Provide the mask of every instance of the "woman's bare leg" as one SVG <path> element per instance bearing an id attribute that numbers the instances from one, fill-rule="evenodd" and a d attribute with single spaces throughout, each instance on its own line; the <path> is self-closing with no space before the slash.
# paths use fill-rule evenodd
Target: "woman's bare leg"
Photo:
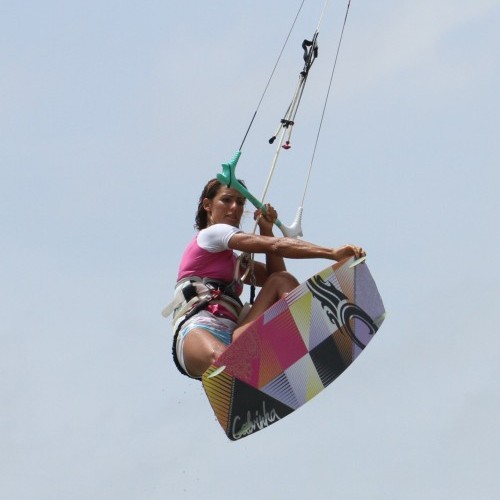
<path id="1" fill-rule="evenodd" d="M 184 340 L 183 351 L 184 363 L 189 374 L 195 377 L 200 377 L 210 366 L 213 362 L 227 347 L 227 346 L 218 340 L 208 331 L 200 328 L 195 328 L 189 332 Z"/>
<path id="2" fill-rule="evenodd" d="M 286 271 L 273 273 L 267 280 L 258 295 L 250 311 L 243 320 L 241 324 L 237 327 L 233 333 L 233 341 L 237 338 L 244 326 L 258 317 L 272 305 L 293 289 L 297 287 L 299 283 L 295 277 Z"/>

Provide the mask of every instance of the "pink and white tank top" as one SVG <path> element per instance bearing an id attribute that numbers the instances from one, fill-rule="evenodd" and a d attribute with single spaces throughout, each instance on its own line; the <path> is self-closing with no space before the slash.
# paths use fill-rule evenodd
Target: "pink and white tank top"
<path id="1" fill-rule="evenodd" d="M 197 276 L 203 278 L 211 278 L 223 281 L 229 283 L 233 280 L 234 274 L 234 270 L 237 258 L 236 254 L 228 246 L 230 238 L 235 234 L 242 231 L 238 228 L 225 224 L 215 224 L 200 231 L 187 246 L 181 260 L 178 273 L 177 281 L 190 276 Z"/>

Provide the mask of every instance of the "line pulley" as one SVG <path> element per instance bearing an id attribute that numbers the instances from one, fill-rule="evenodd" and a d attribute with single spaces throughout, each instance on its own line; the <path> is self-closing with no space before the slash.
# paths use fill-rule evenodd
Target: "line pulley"
<path id="1" fill-rule="evenodd" d="M 269 139 L 269 143 L 273 144 L 282 129 L 286 129 L 287 133 L 284 137 L 284 142 L 279 145 L 285 149 L 291 149 L 291 135 L 293 126 L 295 123 L 295 119 L 309 73 L 313 63 L 318 56 L 318 47 L 317 40 L 319 32 L 317 30 L 311 40 L 305 39 L 302 44 L 304 64 L 303 68 L 299 75 L 298 83 L 291 101 L 274 135 Z"/>

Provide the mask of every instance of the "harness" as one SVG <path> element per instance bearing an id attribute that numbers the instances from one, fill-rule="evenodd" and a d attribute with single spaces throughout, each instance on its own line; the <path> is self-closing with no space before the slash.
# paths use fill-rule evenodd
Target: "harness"
<path id="1" fill-rule="evenodd" d="M 173 300 L 163 309 L 162 314 L 165 317 L 169 317 L 173 312 L 173 324 L 174 334 L 172 348 L 172 353 L 174 362 L 178 370 L 184 375 L 192 377 L 186 373 L 179 362 L 176 351 L 176 345 L 179 332 L 184 323 L 202 310 L 206 309 L 210 303 L 221 303 L 234 317 L 238 317 L 243 308 L 243 304 L 234 289 L 235 282 L 228 283 L 215 279 L 192 276 L 180 280 L 176 285 L 174 296 Z"/>

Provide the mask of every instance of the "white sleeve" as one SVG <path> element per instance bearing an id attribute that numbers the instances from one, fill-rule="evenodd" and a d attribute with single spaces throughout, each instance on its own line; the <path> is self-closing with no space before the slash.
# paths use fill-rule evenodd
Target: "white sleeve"
<path id="1" fill-rule="evenodd" d="M 238 228 L 227 224 L 218 223 L 220 224 L 215 224 L 207 228 L 200 231 L 197 237 L 197 242 L 199 246 L 209 252 L 214 253 L 230 249 L 229 248 L 228 244 L 231 237 L 242 230 Z"/>

